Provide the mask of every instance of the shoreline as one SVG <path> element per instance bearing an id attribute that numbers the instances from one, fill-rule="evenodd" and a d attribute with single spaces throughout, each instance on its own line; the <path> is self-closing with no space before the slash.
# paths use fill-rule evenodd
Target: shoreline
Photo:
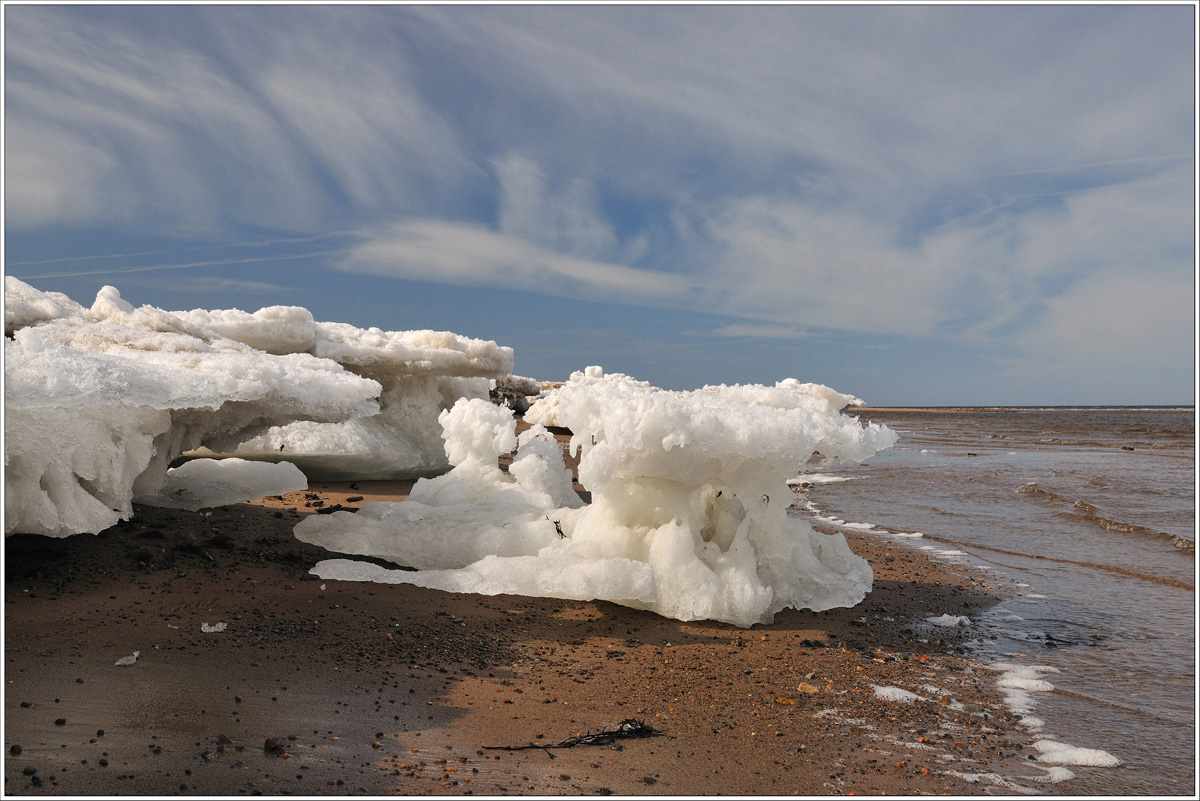
<path id="1" fill-rule="evenodd" d="M 784 610 L 771 624 L 742 629 L 709 621 L 682 622 L 604 602 L 455 594 L 401 585 L 322 581 L 306 571 L 329 552 L 294 540 L 290 530 L 302 516 L 336 504 L 352 509 L 366 500 L 400 500 L 412 482 L 313 483 L 307 491 L 198 513 L 138 507 L 135 517 L 101 534 L 55 539 L 17 534 L 6 541 L 5 634 L 5 793 L 58 795 L 727 794 L 984 794 L 996 773 L 1026 785 L 1037 781 L 1024 766 L 1032 750 L 995 688 L 996 674 L 966 658 L 965 632 L 921 623 L 928 616 L 975 613 L 999 600 L 982 582 L 901 543 L 866 534 L 847 534 L 847 541 L 875 570 L 874 590 L 854 609 Z M 605 746 L 491 751 L 490 746 L 550 745 L 613 728 L 626 718 L 644 721 L 662 734 Z M 904 703 L 877 697 L 875 686 L 905 689 L 925 699 Z M 1070 793 L 1069 786 L 1044 784 L 1041 792 Z M 227 630 L 203 633 L 201 625 L 221 622 Z M 113 664 L 137 650 L 134 665 Z"/>

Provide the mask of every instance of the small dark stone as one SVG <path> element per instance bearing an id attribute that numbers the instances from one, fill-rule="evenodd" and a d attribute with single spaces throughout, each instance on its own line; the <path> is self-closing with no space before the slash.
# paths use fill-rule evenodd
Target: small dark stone
<path id="1" fill-rule="evenodd" d="M 105 732 L 103 729 L 98 729 L 96 733 L 97 736 L 104 736 Z"/>
<path id="2" fill-rule="evenodd" d="M 38 769 L 33 766 L 26 766 L 23 770 L 23 774 L 27 776 L 31 776 L 37 773 Z"/>
<path id="3" fill-rule="evenodd" d="M 20 703 L 20 707 L 25 708 L 30 708 L 32 707 L 32 703 L 27 701 L 24 701 Z"/>
<path id="4" fill-rule="evenodd" d="M 23 749 L 19 744 L 15 744 L 10 747 L 10 755 L 18 755 L 22 753 Z"/>
<path id="5" fill-rule="evenodd" d="M 58 726 L 65 726 L 66 722 L 66 718 L 60 718 L 55 720 L 55 725 Z"/>

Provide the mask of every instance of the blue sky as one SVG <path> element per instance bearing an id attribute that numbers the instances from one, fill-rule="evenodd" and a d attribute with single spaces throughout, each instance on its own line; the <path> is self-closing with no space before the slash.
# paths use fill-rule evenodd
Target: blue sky
<path id="1" fill-rule="evenodd" d="M 556 380 L 593 363 L 674 389 L 794 378 L 824 383 L 878 405 L 1193 403 L 1195 394 L 1196 8 L 1187 6 L 456 6 L 5 6 L 5 271 L 42 289 L 60 291 L 87 305 L 101 285 L 114 284 L 130 302 L 172 309 L 305 305 L 318 318 L 394 330 L 434 327 L 513 346 L 518 374 Z"/>

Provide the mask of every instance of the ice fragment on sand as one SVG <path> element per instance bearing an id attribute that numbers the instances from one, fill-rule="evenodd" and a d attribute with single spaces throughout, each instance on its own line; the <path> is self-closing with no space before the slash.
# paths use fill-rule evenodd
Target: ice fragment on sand
<path id="1" fill-rule="evenodd" d="M 223 622 L 219 622 L 211 625 L 205 622 L 206 623 L 202 623 L 201 630 L 202 632 L 207 633 L 219 632 L 224 631 L 227 627 L 227 623 Z"/>
<path id="2" fill-rule="evenodd" d="M 948 614 L 944 614 L 939 616 L 926 618 L 926 621 L 935 625 L 945 627 L 957 627 L 970 624 L 970 619 L 965 616 L 957 616 Z"/>
<path id="3" fill-rule="evenodd" d="M 871 685 L 874 691 L 875 697 L 884 700 L 903 703 L 911 703 L 918 700 L 922 701 L 929 700 L 925 698 L 907 690 L 892 686 L 887 686 Z"/>
<path id="4" fill-rule="evenodd" d="M 270 463 L 249 461 L 237 458 L 219 459 L 194 459 L 168 471 L 165 484 L 156 493 L 135 497 L 133 501 L 146 505 L 195 511 L 204 508 L 228 505 L 306 489 L 308 485 L 307 476 L 289 462 Z"/>
<path id="5" fill-rule="evenodd" d="M 113 664 L 116 666 L 126 666 L 134 664 L 139 656 L 140 652 L 135 650 L 132 654 L 119 659 Z"/>
<path id="6" fill-rule="evenodd" d="M 580 453 L 579 479 L 592 493 L 592 504 L 581 508 L 551 439 L 537 427 L 521 437 L 511 476 L 500 472 L 495 459 L 516 444 L 512 417 L 481 401 L 463 399 L 441 415 L 447 456 L 455 468 L 439 478 L 418 481 L 408 500 L 398 504 L 365 504 L 357 515 L 341 512 L 303 520 L 295 529 L 297 538 L 339 552 L 380 557 L 419 571 L 388 571 L 339 559 L 323 562 L 312 572 L 323 578 L 356 578 L 432 586 L 449 591 L 609 600 L 683 620 L 714 619 L 745 626 L 768 621 L 785 607 L 820 609 L 857 604 L 871 588 L 872 568 L 849 550 L 842 535 L 823 535 L 787 513 L 788 488 L 785 481 L 818 450 L 827 458 L 858 461 L 892 445 L 896 435 L 876 423 L 865 426 L 839 412 L 855 399 L 826 388 L 789 379 L 774 386 L 715 386 L 689 392 L 668 392 L 619 374 L 606 376 L 600 368 L 589 368 L 555 391 L 555 421 L 572 429 L 571 447 Z"/>

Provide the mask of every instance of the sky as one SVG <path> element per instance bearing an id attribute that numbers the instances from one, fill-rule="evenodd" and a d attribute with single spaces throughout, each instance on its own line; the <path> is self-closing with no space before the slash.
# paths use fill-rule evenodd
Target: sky
<path id="1" fill-rule="evenodd" d="M 557 381 L 593 363 L 671 389 L 794 378 L 828 385 L 879 406 L 1194 404 L 1196 383 L 1196 7 L 1191 5 L 476 6 L 4 5 L 4 273 L 88 305 L 103 285 L 115 285 L 127 301 L 172 310 L 304 305 L 315 318 L 389 330 L 444 329 L 514 347 L 517 374 Z"/>

